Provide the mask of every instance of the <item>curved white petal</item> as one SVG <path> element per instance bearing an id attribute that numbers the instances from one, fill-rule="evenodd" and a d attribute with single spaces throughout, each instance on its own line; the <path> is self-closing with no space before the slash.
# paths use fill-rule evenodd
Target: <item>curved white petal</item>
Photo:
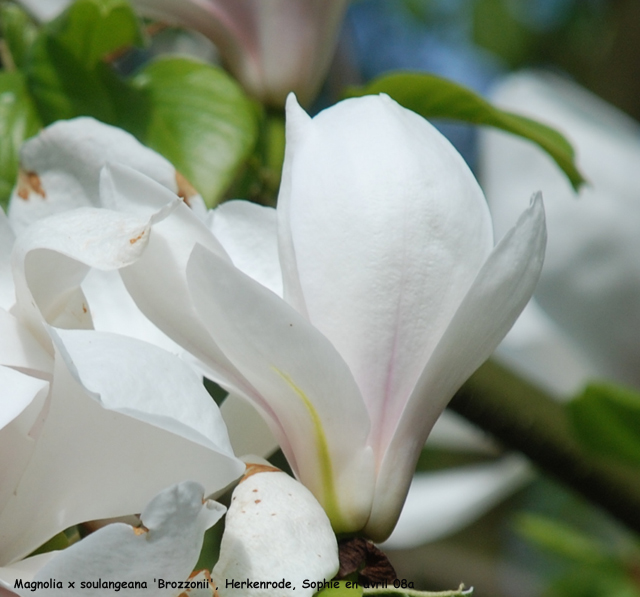
<path id="1" fill-rule="evenodd" d="M 67 346 L 57 357 L 48 409 L 31 458 L 20 481 L 0 515 L 0 562 L 9 562 L 24 556 L 56 533 L 78 522 L 139 512 L 150 497 L 168 484 L 194 478 L 205 485 L 208 493 L 221 489 L 242 473 L 244 465 L 232 456 L 218 415 L 206 411 L 213 403 L 186 364 L 157 348 L 131 339 L 105 338 L 104 334 L 88 331 L 59 332 Z M 210 422 L 215 426 L 211 430 L 203 428 Z M 103 347 L 110 357 L 102 358 Z"/>
<path id="2" fill-rule="evenodd" d="M 78 207 L 101 206 L 99 191 L 100 172 L 107 163 L 123 163 L 149 176 L 174 193 L 178 192 L 175 168 L 163 157 L 144 146 L 129 133 L 87 117 L 83 117 L 54 123 L 24 144 L 20 154 L 21 171 L 17 185 L 13 192 L 8 212 L 9 218 L 18 234 L 30 224 L 44 217 Z"/>
<path id="3" fill-rule="evenodd" d="M 640 184 L 640 124 L 578 85 L 550 73 L 522 72 L 506 78 L 493 93 L 494 100 L 500 106 L 546 122 L 564 133 L 575 148 L 577 164 L 588 180 L 577 198 L 565 176 L 546 154 L 527 142 L 498 132 L 482 132 L 481 173 L 498 230 L 504 230 L 520 204 L 515 198 L 522 195 L 524 189 L 540 188 L 548 200 L 546 205 L 549 234 L 549 244 L 544 268 L 535 295 L 539 305 L 560 329 L 571 338 L 588 358 L 593 375 L 615 378 L 622 383 L 638 385 L 640 381 L 637 356 L 640 352 L 640 253 L 640 204 L 637 197 Z"/>
<path id="4" fill-rule="evenodd" d="M 418 381 L 396 428 L 388 428 L 390 441 L 379 471 L 371 517 L 365 530 L 374 538 L 386 538 L 396 524 L 392 514 L 399 515 L 417 457 L 432 426 L 456 390 L 490 355 L 518 317 L 530 298 L 541 271 L 546 241 L 546 233 L 542 197 L 538 194 L 533 200 L 531 206 L 520 218 L 517 224 L 498 244 L 485 263 L 454 316 Z"/>
<path id="5" fill-rule="evenodd" d="M 130 266 L 120 270 L 120 274 L 127 290 L 145 316 L 165 334 L 199 359 L 207 369 L 206 375 L 230 391 L 245 395 L 255 393 L 220 350 L 204 328 L 191 302 L 185 272 L 189 256 L 196 243 L 203 245 L 223 258 L 229 260 L 225 250 L 199 217 L 185 205 L 181 203 L 176 205 L 169 218 L 154 222 L 152 233 L 148 235 L 145 247 Z M 101 179 L 101 190 L 106 202 L 124 212 L 146 217 L 166 208 L 166 190 L 147 176 L 121 165 L 113 164 L 103 171 Z"/>
<path id="6" fill-rule="evenodd" d="M 337 541 L 325 512 L 307 488 L 284 473 L 272 467 L 248 464 L 247 474 L 235 489 L 225 521 L 225 529 L 220 548 L 220 558 L 212 572 L 220 597 L 240 596 L 259 597 L 274 595 L 285 597 L 311 597 L 317 589 L 302 586 L 305 579 L 315 581 L 330 580 L 339 569 Z M 289 582 L 289 586 L 257 589 L 226 587 L 227 580 L 246 580 Z"/>
<path id="7" fill-rule="evenodd" d="M 422 117 L 400 106 L 387 96 L 370 96 L 342 102 L 324 111 L 305 124 L 289 155 L 285 175 L 291 178 L 281 194 L 284 223 L 289 225 L 298 274 L 309 319 L 335 346 L 349 366 L 364 396 L 373 424 L 372 442 L 381 446 L 379 421 L 396 421 L 424 367 L 493 246 L 490 216 L 482 191 L 460 155 L 442 135 Z M 300 109 L 290 105 L 289 113 Z"/>
<path id="8" fill-rule="evenodd" d="M 176 582 L 187 580 L 198 558 L 202 545 L 204 532 L 224 514 L 225 508 L 215 502 L 204 500 L 204 490 L 199 484 L 188 481 L 170 487 L 154 497 L 142 512 L 141 519 L 144 526 L 141 532 L 123 523 L 110 524 L 63 551 L 59 552 L 35 574 L 33 581 L 54 579 L 63 583 L 63 587 L 71 594 L 83 597 L 95 597 L 116 592 L 114 588 L 100 588 L 92 585 L 98 581 L 126 583 L 138 581 L 146 583 L 147 588 L 131 587 L 120 588 L 116 593 L 124 597 L 174 595 L 178 593 L 174 588 L 158 588 L 157 579 Z M 37 590 L 38 594 L 46 597 L 59 596 L 62 591 L 54 588 Z M 34 594 L 30 589 L 14 589 L 23 597 Z M 68 581 L 75 582 L 74 590 L 68 588 Z M 84 589 L 81 582 L 92 583 Z"/>
<path id="9" fill-rule="evenodd" d="M 103 271 L 92 268 L 82 282 L 81 287 L 90 308 L 93 325 L 95 330 L 115 333 L 139 339 L 150 343 L 176 354 L 183 353 L 182 349 L 147 319 L 137 306 L 127 291 L 121 278 L 117 271 Z"/>
<path id="10" fill-rule="evenodd" d="M 528 481 L 533 476 L 526 460 L 515 456 L 509 456 L 494 464 L 468 466 L 439 472 L 427 473 L 417 473 L 414 477 L 397 525 L 389 539 L 383 543 L 383 548 L 398 549 L 410 549 L 425 543 L 435 541 L 460 530 L 477 519 Z"/>
<path id="11" fill-rule="evenodd" d="M 366 448 L 369 425 L 368 416 L 358 389 L 348 368 L 330 342 L 284 301 L 219 257 L 197 245 L 188 264 L 187 274 L 193 302 L 209 332 L 227 356 L 264 398 L 272 410 L 272 417 L 279 426 L 274 431 L 298 478 L 310 488 L 328 512 L 334 526 L 343 531 L 356 530 L 363 524 L 368 512 L 373 470 L 370 450 Z"/>
<path id="12" fill-rule="evenodd" d="M 278 251 L 277 224 L 276 209 L 238 200 L 225 202 L 211 212 L 210 228 L 217 239 L 222 245 L 236 267 L 279 296 L 283 296 L 282 279 Z"/>
<path id="13" fill-rule="evenodd" d="M 48 335 L 43 327 L 43 320 L 59 327 L 88 328 L 92 326 L 90 311 L 80 286 L 90 267 L 109 270 L 123 267 L 139 259 L 148 241 L 151 225 L 169 214 L 179 203 L 177 199 L 147 218 L 101 209 L 87 207 L 65 212 L 37 221 L 18 237 L 12 256 L 17 301 L 16 312 L 22 323 L 26 325 L 43 346 L 50 346 Z"/>

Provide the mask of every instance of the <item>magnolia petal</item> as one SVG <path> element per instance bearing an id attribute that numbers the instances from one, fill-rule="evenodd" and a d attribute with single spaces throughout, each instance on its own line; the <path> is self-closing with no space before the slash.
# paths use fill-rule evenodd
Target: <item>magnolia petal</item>
<path id="1" fill-rule="evenodd" d="M 181 348 L 147 319 L 137 306 L 127 291 L 121 278 L 117 271 L 104 271 L 92 269 L 83 280 L 81 287 L 89 305 L 94 329 L 102 331 L 115 333 L 139 339 L 155 345 L 175 354 L 179 354 L 183 352 Z"/>
<path id="2" fill-rule="evenodd" d="M 417 457 L 431 428 L 451 397 L 460 386 L 490 355 L 516 320 L 530 298 L 542 268 L 546 239 L 544 212 L 541 195 L 537 194 L 533 199 L 531 207 L 521 216 L 516 226 L 503 238 L 490 255 L 454 316 L 422 374 L 396 428 L 387 428 L 391 439 L 379 470 L 371 517 L 365 529 L 375 540 L 385 539 L 392 530 L 400 511 Z"/>
<path id="3" fill-rule="evenodd" d="M 256 393 L 245 382 L 205 330 L 191 303 L 185 272 L 188 259 L 194 246 L 198 243 L 228 260 L 226 252 L 200 218 L 181 202 L 172 211 L 171 218 L 154 220 L 153 234 L 148 235 L 144 250 L 130 266 L 120 270 L 120 274 L 127 290 L 142 313 L 165 334 L 199 359 L 206 368 L 206 375 L 227 389 L 241 394 Z M 117 164 L 112 164 L 101 173 L 101 194 L 104 198 L 104 202 L 124 212 L 147 217 L 151 214 L 163 213 L 168 197 L 165 189 L 148 177 L 127 167 Z"/>
<path id="4" fill-rule="evenodd" d="M 383 548 L 398 549 L 410 549 L 425 543 L 435 541 L 460 530 L 477 519 L 529 480 L 533 475 L 526 461 L 520 457 L 510 456 L 492 464 L 470 466 L 430 473 L 419 473 L 414 476 L 409 492 L 397 525 L 389 539 L 383 543 Z"/>
<path id="5" fill-rule="evenodd" d="M 247 201 L 227 201 L 211 212 L 212 217 L 210 227 L 214 235 L 222 245 L 236 267 L 279 296 L 283 295 L 282 282 L 282 275 L 279 262 L 277 232 L 277 217 L 275 209 L 261 206 Z"/>
<path id="6" fill-rule="evenodd" d="M 8 368 L 0 366 L 0 454 L 6 455 L 0 461 L 0 512 L 9 499 L 13 490 L 17 485 L 35 447 L 35 438 L 32 431 L 43 409 L 49 388 L 49 383 L 23 374 Z"/>
<path id="7" fill-rule="evenodd" d="M 209 332 L 227 356 L 264 398 L 271 410 L 273 419 L 279 426 L 277 437 L 296 475 L 318 498 L 328 512 L 334 526 L 343 531 L 356 530 L 365 522 L 368 511 L 373 471 L 370 449 L 365 448 L 369 429 L 368 416 L 358 389 L 348 368 L 330 342 L 284 301 L 225 261 L 197 245 L 188 264 L 187 275 L 194 304 Z"/>
<path id="8" fill-rule="evenodd" d="M 493 246 L 492 227 L 485 199 L 473 175 L 453 146 L 427 121 L 384 95 L 346 100 L 320 113 L 306 124 L 291 153 L 287 196 L 283 208 L 287 213 L 298 272 L 309 319 L 333 344 L 350 367 L 366 402 L 373 424 L 372 443 L 384 450 L 379 422 L 397 420 L 425 365 Z"/>
<path id="9" fill-rule="evenodd" d="M 146 581 L 147 588 L 122 588 L 117 592 L 124 597 L 174 595 L 178 592 L 170 587 L 159 589 L 155 579 L 177 582 L 187 580 L 198 558 L 203 541 L 204 532 L 219 520 L 225 511 L 224 507 L 210 500 L 204 500 L 204 488 L 195 482 L 187 481 L 166 489 L 154 497 L 141 514 L 141 519 L 144 526 L 137 530 L 123 523 L 110 524 L 56 555 L 37 572 L 32 581 L 55 579 L 62 582 L 65 589 L 69 581 L 76 583 L 75 588 L 68 593 L 82 597 L 98 597 L 105 594 L 106 589 L 97 587 L 83 588 L 81 583 Z M 40 589 L 37 594 L 47 597 L 60 596 L 60 589 Z M 34 594 L 29 590 L 14 589 L 22 597 Z"/>
<path id="10" fill-rule="evenodd" d="M 196 442 L 224 456 L 217 468 L 220 473 L 226 468 L 229 481 L 233 480 L 240 472 L 229 441 L 228 433 L 217 406 L 202 384 L 200 376 L 179 358 L 155 346 L 127 337 L 101 332 L 69 330 L 51 330 L 58 349 L 76 379 L 94 399 L 107 409 L 125 414 L 157 426 L 190 441 Z"/>
<path id="11" fill-rule="evenodd" d="M 91 267 L 108 270 L 120 268 L 138 260 L 148 241 L 151 225 L 169 214 L 178 204 L 177 199 L 162 210 L 147 218 L 101 209 L 87 207 L 65 212 L 37 221 L 17 238 L 12 258 L 17 300 L 17 315 L 44 347 L 50 346 L 48 335 L 43 326 L 43 320 L 58 327 L 91 328 L 92 324 L 88 304 L 79 286 Z"/>
<path id="12" fill-rule="evenodd" d="M 278 448 L 278 442 L 265 420 L 251 403 L 244 398 L 230 394 L 221 405 L 220 411 L 228 430 L 231 443 L 234 453 L 240 456 L 251 454 L 267 458 Z"/>
<path id="13" fill-rule="evenodd" d="M 0 208 L 0 308 L 8 309 L 15 303 L 15 291 L 11 269 L 11 253 L 15 239 L 15 235 L 11 226 L 3 210 Z"/>
<path id="14" fill-rule="evenodd" d="M 29 463 L 0 516 L 0 562 L 9 562 L 23 557 L 56 533 L 79 522 L 140 512 L 145 502 L 167 484 L 189 479 L 200 481 L 209 493 L 223 488 L 242 473 L 245 466 L 231 455 L 224 437 L 206 437 L 204 428 L 196 427 L 187 438 L 189 428 L 205 398 L 193 394 L 197 391 L 188 368 L 175 357 L 157 355 L 162 351 L 131 339 L 125 339 L 121 352 L 99 332 L 61 332 L 60 336 L 70 349 L 57 357 L 48 412 Z M 180 423 L 169 421 L 179 407 L 185 408 Z M 109 359 L 100 356 L 102 344 L 108 351 Z M 139 355 L 130 349 L 136 345 L 140 347 Z M 78 382 L 78 378 L 88 385 L 88 391 Z M 43 494 L 47 496 L 45 507 L 42 501 Z M 122 405 L 127 397 L 129 406 Z"/>
<path id="15" fill-rule="evenodd" d="M 174 193 L 179 192 L 175 169 L 166 159 L 143 145 L 130 134 L 122 130 L 87 117 L 82 117 L 71 120 L 56 122 L 25 143 L 21 150 L 21 170 L 17 186 L 13 192 L 8 212 L 11 221 L 17 233 L 21 232 L 30 224 L 46 216 L 79 207 L 100 206 L 99 185 L 100 171 L 106 163 L 123 163 L 147 175 Z"/>
<path id="16" fill-rule="evenodd" d="M 265 465 L 249 464 L 246 474 L 234 491 L 226 518 L 219 559 L 212 572 L 220 596 L 267 597 L 276 595 L 280 597 L 311 596 L 317 591 L 313 588 L 302 588 L 304 579 L 316 581 L 331 579 L 339 569 L 337 541 L 325 512 L 307 488 L 279 470 Z M 262 588 L 226 587 L 226 580 L 246 580 L 254 581 L 291 582 L 290 586 Z"/>
<path id="17" fill-rule="evenodd" d="M 53 360 L 51 356 L 19 322 L 14 316 L 0 308 L 0 364 L 20 370 L 27 373 L 41 377 L 49 377 L 53 371 Z"/>

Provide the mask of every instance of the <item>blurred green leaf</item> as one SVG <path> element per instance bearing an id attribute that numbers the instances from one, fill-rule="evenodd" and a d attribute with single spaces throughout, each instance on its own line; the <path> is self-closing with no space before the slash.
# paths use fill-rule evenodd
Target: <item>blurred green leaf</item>
<path id="1" fill-rule="evenodd" d="M 13 66 L 20 68 L 24 66 L 29 49 L 36 37 L 37 33 L 37 29 L 26 12 L 14 4 L 4 3 L 0 5 L 0 19 L 2 35 L 4 42 L 13 62 Z M 10 65 L 5 64 L 5 69 L 8 70 Z"/>
<path id="2" fill-rule="evenodd" d="M 220 69 L 185 58 L 161 59 L 151 64 L 132 80 L 134 88 L 144 94 L 149 102 L 149 120 L 142 141 L 166 157 L 199 191 L 209 206 L 216 205 L 242 164 L 253 151 L 257 134 L 257 114 L 251 102 L 233 79 Z"/>
<path id="3" fill-rule="evenodd" d="M 29 89 L 45 124 L 82 115 L 89 115 L 109 124 L 118 124 L 122 114 L 143 112 L 136 106 L 143 100 L 126 95 L 123 90 L 124 84 L 104 60 L 108 54 L 118 49 L 139 43 L 141 39 L 137 18 L 127 3 L 121 0 L 79 0 L 66 11 L 42 29 L 33 45 L 26 68 Z M 124 107 L 122 100 L 124 95 L 127 101 Z"/>
<path id="4" fill-rule="evenodd" d="M 571 526 L 538 514 L 528 513 L 517 517 L 515 524 L 516 531 L 530 541 L 549 551 L 573 561 L 596 565 L 608 565 L 614 560 L 605 545 Z"/>
<path id="5" fill-rule="evenodd" d="M 566 408 L 574 429 L 578 437 L 585 446 L 601 455 L 611 457 L 636 466 L 640 466 L 640 394 L 636 391 L 610 384 L 592 384 L 577 398 L 567 404 Z"/>
<path id="6" fill-rule="evenodd" d="M 574 151 L 567 139 L 554 129 L 535 121 L 497 108 L 471 90 L 456 83 L 430 74 L 405 72 L 381 76 L 363 87 L 348 89 L 347 96 L 352 97 L 374 94 L 385 93 L 405 107 L 427 118 L 442 118 L 495 127 L 532 141 L 548 153 L 565 173 L 576 191 L 586 181 L 575 165 Z"/>
<path id="7" fill-rule="evenodd" d="M 37 133 L 42 126 L 32 101 L 27 92 L 24 77 L 20 72 L 1 72 L 0 77 L 0 204 L 5 208 L 16 180 L 19 162 L 19 151 L 23 141 Z"/>

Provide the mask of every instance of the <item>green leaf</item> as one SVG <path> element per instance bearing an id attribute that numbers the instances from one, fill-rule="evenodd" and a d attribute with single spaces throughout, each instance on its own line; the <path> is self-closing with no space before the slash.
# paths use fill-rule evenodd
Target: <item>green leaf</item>
<path id="1" fill-rule="evenodd" d="M 91 70 L 105 57 L 114 52 L 127 47 L 142 44 L 142 37 L 138 20 L 129 3 L 125 0 L 77 0 L 73 5 L 46 27 L 46 35 L 53 37 L 75 57 L 84 70 Z"/>
<path id="2" fill-rule="evenodd" d="M 20 72 L 1 72 L 0 77 L 0 204 L 4 207 L 7 203 L 16 180 L 19 163 L 19 151 L 22 144 L 26 139 L 36 134 L 41 127 L 40 121 L 32 101 L 27 92 L 24 77 Z"/>
<path id="3" fill-rule="evenodd" d="M 0 19 L 2 36 L 14 66 L 21 69 L 24 66 L 29 49 L 36 37 L 37 33 L 37 29 L 26 12 L 16 5 L 12 4 L 4 3 L 0 5 Z M 9 70 L 9 65 L 5 63 L 5 69 Z"/>
<path id="4" fill-rule="evenodd" d="M 373 94 L 386 93 L 400 104 L 427 118 L 443 118 L 462 121 L 474 124 L 490 126 L 509 132 L 534 142 L 549 154 L 564 172 L 576 191 L 586 181 L 575 165 L 574 151 L 568 140 L 557 131 L 531 119 L 498 109 L 471 90 L 448 80 L 429 74 L 405 72 L 380 76 L 364 87 L 348 89 L 347 94 L 350 98 Z"/>
<path id="5" fill-rule="evenodd" d="M 65 12 L 42 29 L 34 42 L 26 68 L 29 88 L 34 98 L 43 121 L 47 124 L 60 119 L 67 119 L 82 115 L 89 115 L 108 123 L 116 125 L 123 111 L 121 99 L 123 83 L 103 59 L 113 51 L 138 43 L 141 39 L 137 18 L 127 3 L 121 0 L 78 0 Z M 140 111 L 133 100 L 130 107 L 137 115 Z"/>
<path id="6" fill-rule="evenodd" d="M 632 465 L 640 466 L 640 394 L 636 391 L 609 384 L 592 384 L 577 398 L 566 405 L 567 411 L 575 432 L 583 444 L 591 450 L 603 456 L 612 457 Z"/>
<path id="7" fill-rule="evenodd" d="M 518 532 L 530 541 L 557 555 L 563 556 L 571 561 L 600 566 L 609 564 L 614 561 L 606 547 L 595 539 L 568 525 L 541 515 L 529 513 L 518 516 L 515 525 Z"/>
<path id="8" fill-rule="evenodd" d="M 252 152 L 257 136 L 257 114 L 253 105 L 234 80 L 220 69 L 187 58 L 166 58 L 152 63 L 133 79 L 133 87 L 146 96 L 149 103 L 149 119 L 142 141 L 166 157 L 199 191 L 209 206 L 217 204 L 243 163 Z"/>

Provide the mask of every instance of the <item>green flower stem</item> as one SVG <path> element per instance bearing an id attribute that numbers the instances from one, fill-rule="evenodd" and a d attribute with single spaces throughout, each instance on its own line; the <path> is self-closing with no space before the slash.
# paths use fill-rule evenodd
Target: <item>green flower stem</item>
<path id="1" fill-rule="evenodd" d="M 607 511 L 631 530 L 640 533 L 640 471 L 636 468 L 622 464 L 617 461 L 593 455 L 582 446 L 572 431 L 566 412 L 561 404 L 551 399 L 540 390 L 493 362 L 489 361 L 482 366 L 456 394 L 450 404 L 450 408 L 492 435 L 505 446 L 519 451 L 525 455 L 540 469 Z"/>

